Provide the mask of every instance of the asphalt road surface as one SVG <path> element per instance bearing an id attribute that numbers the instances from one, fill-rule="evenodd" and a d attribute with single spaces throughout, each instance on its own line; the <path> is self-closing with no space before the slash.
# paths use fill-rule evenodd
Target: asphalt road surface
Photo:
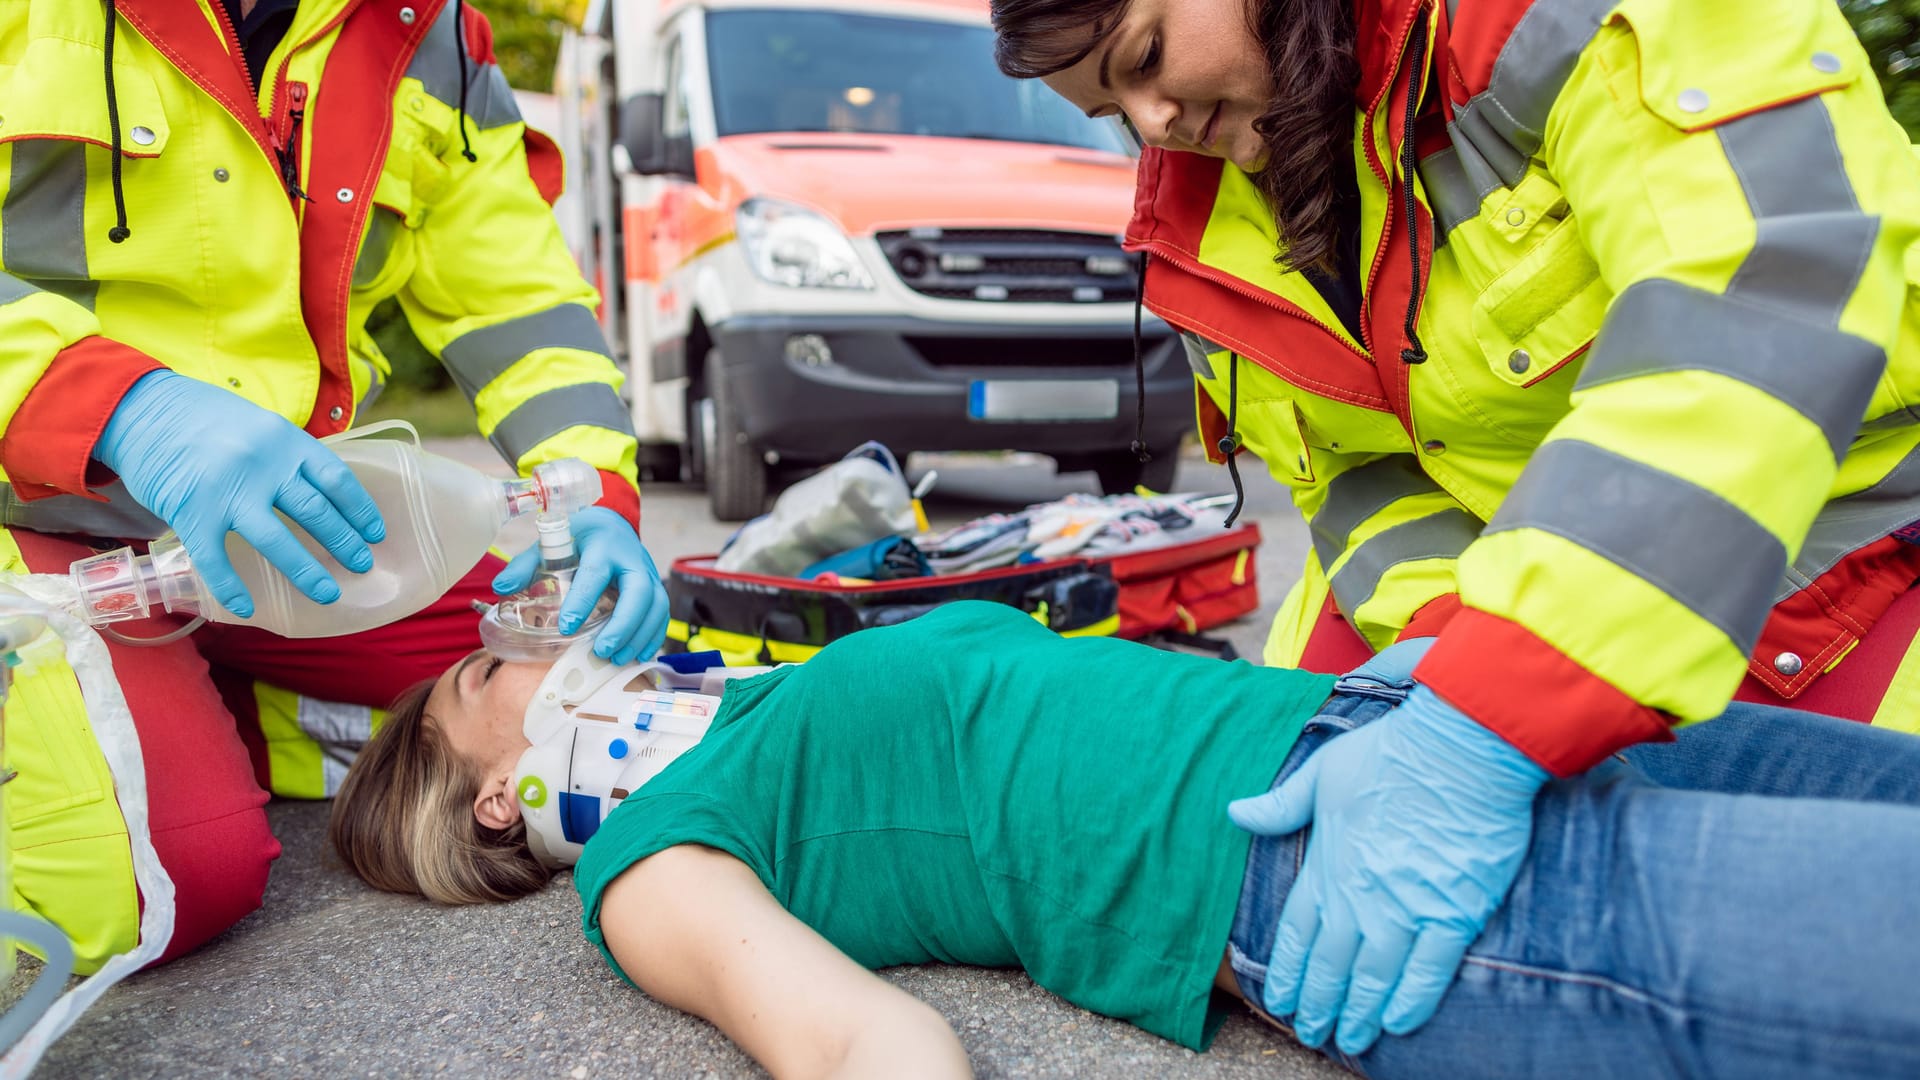
<path id="1" fill-rule="evenodd" d="M 538 895 L 507 905 L 452 909 L 371 891 L 324 852 L 325 804 L 279 801 L 268 810 L 286 851 L 274 869 L 265 907 L 200 952 L 116 987 L 50 1052 L 41 1073 L 49 1077 L 228 1076 L 599 1076 L 728 1077 L 757 1075 L 757 1068 L 709 1025 L 658 1004 L 619 982 L 580 936 L 578 898 L 565 876 Z M 1330 1078 L 1345 1073 L 1242 1013 L 1230 1020 L 1209 1053 L 1197 1054 L 1061 1001 L 1016 972 L 937 966 L 889 970 L 886 976 L 930 1003 L 950 1019 L 982 1077 Z M 1056 477 L 1046 458 L 953 457 L 912 463 L 942 474 L 928 507 L 937 527 L 1094 487 L 1090 473 Z M 1283 491 L 1257 469 L 1248 471 L 1249 514 L 1266 536 L 1258 561 L 1262 606 L 1259 614 L 1222 629 L 1247 656 L 1257 657 L 1272 610 L 1296 575 L 1308 540 Z M 676 557 L 715 551 L 733 528 L 710 520 L 700 491 L 655 483 L 645 492 L 644 535 L 663 569 Z M 1227 490 L 1225 471 L 1188 459 L 1179 474 L 1182 490 Z M 474 439 L 436 442 L 434 449 L 499 469 L 486 444 Z"/>

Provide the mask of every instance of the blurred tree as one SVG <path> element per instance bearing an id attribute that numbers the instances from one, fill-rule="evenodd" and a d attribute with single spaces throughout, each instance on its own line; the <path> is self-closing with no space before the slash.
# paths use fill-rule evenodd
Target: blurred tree
<path id="1" fill-rule="evenodd" d="M 1920 0 L 1839 0 L 1842 8 L 1870 56 L 1892 113 L 1912 137 L 1920 138 Z"/>
<path id="2" fill-rule="evenodd" d="M 495 52 L 510 85 L 518 89 L 551 92 L 560 36 L 563 29 L 578 22 L 585 0 L 474 0 L 474 5 L 486 15 L 493 28 Z"/>

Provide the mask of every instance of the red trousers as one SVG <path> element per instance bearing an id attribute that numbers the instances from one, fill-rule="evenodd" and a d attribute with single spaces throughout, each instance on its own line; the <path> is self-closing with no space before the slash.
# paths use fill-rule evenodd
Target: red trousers
<path id="1" fill-rule="evenodd" d="M 260 906 L 270 865 L 282 850 L 266 823 L 263 746 L 254 717 L 252 682 L 258 679 L 313 698 L 384 708 L 405 688 L 434 676 L 480 645 L 472 599 L 491 599 L 490 581 L 505 565 L 490 555 L 429 608 L 387 627 L 339 638 L 289 640 L 252 628 L 210 624 L 183 641 L 156 647 L 131 646 L 106 638 L 116 675 L 138 730 L 146 774 L 152 842 L 175 888 L 177 911 L 174 935 L 157 964 L 191 952 Z M 14 530 L 11 534 L 33 572 L 62 574 L 74 560 L 96 553 L 74 539 Z M 158 621 L 122 625 L 130 635 L 154 636 L 172 627 Z"/>
<path id="2" fill-rule="evenodd" d="M 1920 588 L 1902 594 L 1837 668 L 1817 679 L 1797 698 L 1786 700 L 1748 673 L 1735 694 L 1735 700 L 1800 709 L 1865 723 L 1871 722 L 1900 664 L 1920 634 Z M 1303 653 L 1300 666 L 1312 671 L 1337 675 L 1358 666 L 1373 654 L 1365 642 L 1332 606 L 1330 599 L 1318 617 Z"/>

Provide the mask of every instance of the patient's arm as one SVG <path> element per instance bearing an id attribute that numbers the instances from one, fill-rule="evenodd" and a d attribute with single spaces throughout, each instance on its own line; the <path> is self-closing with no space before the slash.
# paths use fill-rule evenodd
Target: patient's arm
<path id="1" fill-rule="evenodd" d="M 959 1077 L 972 1075 L 963 1050 L 949 1025 L 934 1009 L 866 970 L 780 906 L 745 863 L 713 849 L 683 844 L 644 859 L 619 877 L 606 891 L 600 920 L 607 944 L 624 971 L 648 994 L 665 1003 L 710 1020 L 776 1077 Z"/>

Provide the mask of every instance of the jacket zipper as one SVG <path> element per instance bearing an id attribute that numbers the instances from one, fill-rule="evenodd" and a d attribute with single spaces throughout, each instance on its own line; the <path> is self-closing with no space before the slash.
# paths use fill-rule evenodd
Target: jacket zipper
<path id="1" fill-rule="evenodd" d="M 1365 308 L 1361 322 L 1363 331 L 1369 331 L 1380 272 L 1391 248 L 1392 229 L 1397 203 L 1392 179 L 1379 159 L 1372 135 L 1375 110 L 1385 103 L 1390 118 L 1393 86 L 1405 64 L 1407 50 L 1404 42 L 1397 54 L 1395 65 L 1375 107 L 1366 113 L 1364 126 L 1368 161 L 1386 194 L 1381 241 L 1377 247 L 1363 292 Z M 1405 364 L 1381 366 L 1381 381 L 1390 405 L 1417 451 L 1421 441 L 1415 429 L 1411 407 L 1411 372 Z M 1426 7 L 1416 9 L 1410 35 L 1427 31 Z M 1411 231 L 1418 225 L 1416 208 L 1415 218 L 1403 226 Z M 1412 186 L 1413 176 L 1400 177 L 1401 184 Z M 1425 104 L 1424 87 L 1416 111 Z M 1424 78 L 1425 72 L 1408 74 L 1410 78 Z M 1430 275 L 1432 249 L 1430 236 L 1428 270 Z"/>
<path id="2" fill-rule="evenodd" d="M 269 132 L 270 144 L 260 145 L 275 165 L 282 183 L 295 207 L 302 201 L 313 202 L 300 186 L 299 169 L 300 138 L 308 89 L 305 83 L 288 84 L 286 78 L 293 52 L 332 31 L 360 6 L 363 0 L 352 0 L 327 23 L 290 48 L 274 74 L 274 101 L 270 110 L 273 122 Z M 242 70 L 257 107 L 259 88 L 244 65 L 244 51 L 235 26 L 223 3 L 210 4 L 233 56 L 242 58 Z M 291 130 L 283 139 L 279 134 L 282 102 L 290 98 L 290 107 L 285 112 Z"/>
<path id="3" fill-rule="evenodd" d="M 277 140 L 276 153 L 279 160 L 281 180 L 290 198 L 296 201 L 312 202 L 301 186 L 300 179 L 301 133 L 308 90 L 306 83 L 284 84 L 289 103 L 286 111 L 287 133 L 284 139 Z"/>

